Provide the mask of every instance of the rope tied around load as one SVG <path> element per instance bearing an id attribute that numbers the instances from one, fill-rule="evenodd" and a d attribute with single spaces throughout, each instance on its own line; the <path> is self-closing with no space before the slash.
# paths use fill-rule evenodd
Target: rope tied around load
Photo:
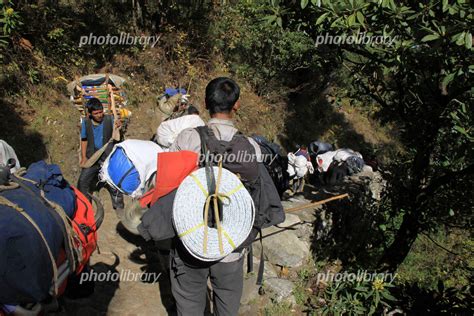
<path id="1" fill-rule="evenodd" d="M 173 221 L 179 237 L 193 256 L 204 261 L 213 261 L 224 257 L 238 247 L 247 237 L 253 223 L 254 213 L 253 201 L 241 181 L 232 173 L 220 165 L 214 167 L 217 182 L 214 191 L 208 180 L 205 168 L 200 169 L 189 175 L 181 185 L 175 200 Z M 195 195 L 202 191 L 202 196 Z M 215 215 L 212 220 L 211 214 Z"/>
<path id="2" fill-rule="evenodd" d="M 224 253 L 222 239 L 222 226 L 220 221 L 219 212 L 219 206 L 218 199 L 226 198 L 230 200 L 229 196 L 225 194 L 219 193 L 219 188 L 222 176 L 222 159 L 220 159 L 218 165 L 218 173 L 215 192 L 211 194 L 208 194 L 206 200 L 205 204 L 204 217 L 204 230 L 203 249 L 203 253 L 207 255 L 208 227 L 208 222 L 209 208 L 211 200 L 213 200 L 214 211 L 215 221 L 217 226 L 218 236 L 219 250 L 222 255 Z"/>

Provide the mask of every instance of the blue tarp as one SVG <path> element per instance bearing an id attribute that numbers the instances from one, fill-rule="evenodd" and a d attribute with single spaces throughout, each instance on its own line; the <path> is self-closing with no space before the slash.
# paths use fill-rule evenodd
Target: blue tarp
<path id="1" fill-rule="evenodd" d="M 110 159 L 107 171 L 111 179 L 117 187 L 127 194 L 131 194 L 139 187 L 140 183 L 140 177 L 138 172 L 131 161 L 126 155 L 123 149 L 118 146 L 110 158 Z"/>
<path id="2" fill-rule="evenodd" d="M 165 91 L 165 95 L 168 95 L 166 96 L 171 97 L 179 93 L 184 94 L 186 94 L 186 90 L 183 88 L 166 88 Z"/>

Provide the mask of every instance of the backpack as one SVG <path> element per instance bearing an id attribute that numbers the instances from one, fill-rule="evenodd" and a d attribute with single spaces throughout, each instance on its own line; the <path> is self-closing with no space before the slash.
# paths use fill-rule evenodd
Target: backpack
<path id="1" fill-rule="evenodd" d="M 53 285 L 54 294 L 60 294 L 64 284 L 65 275 L 76 273 L 80 273 L 88 261 L 97 244 L 96 231 L 103 218 L 103 209 L 99 202 L 97 214 L 100 219 L 96 222 L 94 211 L 88 199 L 74 187 L 68 185 L 63 178 L 58 166 L 39 162 L 30 166 L 27 173 L 22 177 L 18 174 L 8 176 L 12 180 L 0 189 L 0 252 L 2 256 L 0 260 L 0 302 L 11 304 L 37 303 L 49 297 Z M 72 215 L 68 215 L 63 205 L 70 204 L 69 197 L 72 192 L 74 201 Z M 45 178 L 49 181 L 44 180 L 44 174 L 50 174 Z"/>
<path id="2" fill-rule="evenodd" d="M 200 167 L 209 167 L 217 165 L 218 161 L 214 159 L 209 160 L 209 158 L 222 157 L 232 154 L 238 157 L 254 157 L 250 161 L 238 162 L 239 159 L 227 160 L 223 159 L 223 167 L 237 175 L 250 194 L 254 202 L 255 208 L 255 218 L 253 227 L 251 232 L 247 238 L 240 246 L 235 249 L 237 251 L 245 248 L 249 248 L 248 266 L 249 272 L 252 270 L 252 260 L 253 256 L 251 246 L 260 232 L 260 242 L 262 243 L 261 229 L 281 223 L 285 220 L 285 214 L 279 198 L 278 192 L 266 168 L 260 163 L 258 163 L 255 149 L 246 136 L 239 132 L 235 133 L 230 142 L 218 140 L 211 129 L 206 126 L 196 127 L 201 139 L 201 154 L 207 158 L 203 160 L 199 159 Z M 257 281 L 258 286 L 262 284 L 264 263 L 263 256 L 263 244 L 261 249 L 260 263 Z M 214 175 L 210 176 L 210 190 L 212 192 Z M 208 223 L 214 223 L 214 218 L 208 218 Z M 212 217 L 214 212 L 208 212 Z"/>
<path id="3" fill-rule="evenodd" d="M 262 153 L 263 159 L 263 163 L 267 169 L 276 187 L 280 197 L 281 198 L 286 190 L 289 189 L 289 175 L 287 170 L 288 168 L 288 158 L 282 156 L 280 146 L 267 140 L 264 136 L 254 135 L 252 137 L 257 143 L 260 147 Z"/>

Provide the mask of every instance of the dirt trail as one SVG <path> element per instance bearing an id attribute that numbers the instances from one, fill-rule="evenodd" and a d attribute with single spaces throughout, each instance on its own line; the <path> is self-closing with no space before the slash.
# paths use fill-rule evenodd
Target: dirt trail
<path id="1" fill-rule="evenodd" d="M 92 255 L 90 263 L 94 272 L 116 274 L 116 277 L 109 277 L 109 281 L 103 280 L 91 273 L 91 277 L 97 277 L 94 294 L 86 298 L 80 299 L 63 299 L 64 310 L 59 315 L 169 315 L 164 304 L 170 305 L 171 296 L 168 283 L 166 279 L 166 274 L 159 274 L 163 272 L 158 257 L 148 258 L 147 262 L 140 250 L 144 240 L 127 232 L 121 225 L 111 205 L 110 198 L 106 190 L 102 190 L 99 195 L 104 204 L 106 214 L 105 219 L 99 231 L 99 243 L 100 253 L 96 252 Z M 158 282 L 146 283 L 137 278 L 142 275 L 151 280 L 158 277 Z M 131 256 L 137 259 L 132 260 Z M 115 278 L 120 278 L 116 282 Z"/>

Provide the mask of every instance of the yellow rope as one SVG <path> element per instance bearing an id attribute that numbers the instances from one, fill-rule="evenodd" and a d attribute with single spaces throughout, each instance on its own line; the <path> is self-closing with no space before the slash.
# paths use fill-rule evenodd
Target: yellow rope
<path id="1" fill-rule="evenodd" d="M 224 195 L 228 197 L 229 197 L 240 190 L 244 188 L 245 188 L 243 184 L 242 183 L 239 185 L 234 189 L 225 194 Z"/>
<path id="2" fill-rule="evenodd" d="M 204 220 L 204 227 L 203 246 L 203 253 L 205 254 L 207 253 L 208 235 L 208 216 L 209 210 L 210 198 L 213 196 L 208 196 L 206 199 L 205 207 Z"/>
<path id="3" fill-rule="evenodd" d="M 11 182 L 7 185 L 0 185 L 0 191 L 11 190 L 11 189 L 15 189 L 19 187 L 19 184 L 12 182 Z"/>
<path id="4" fill-rule="evenodd" d="M 219 163 L 218 176 L 216 186 L 216 198 L 214 198 L 214 210 L 217 226 L 218 232 L 218 236 L 219 250 L 221 254 L 223 254 L 222 233 L 222 227 L 220 222 L 219 213 L 218 203 L 217 198 L 219 190 L 219 187 L 222 175 L 222 159 L 220 159 Z"/>
<path id="5" fill-rule="evenodd" d="M 217 199 L 229 198 L 227 195 L 218 193 L 219 187 L 222 175 L 222 158 L 219 162 L 218 167 L 219 167 L 215 193 L 207 196 L 205 205 L 204 216 L 204 226 L 203 249 L 203 253 L 205 254 L 207 253 L 208 235 L 208 219 L 209 207 L 211 199 L 214 198 L 213 203 L 214 201 L 214 214 L 216 221 L 218 233 L 219 250 L 222 255 L 224 252 L 223 248 L 222 235 L 222 228 L 219 216 L 219 209 Z"/>
<path id="6" fill-rule="evenodd" d="M 219 189 L 222 176 L 222 158 L 218 164 L 218 174 L 216 184 L 216 188 L 215 193 L 210 195 L 203 185 L 195 175 L 190 174 L 191 177 L 203 193 L 206 198 L 204 212 L 204 222 L 200 223 L 177 236 L 181 238 L 193 232 L 202 227 L 204 227 L 203 245 L 203 253 L 206 254 L 208 249 L 208 222 L 209 208 L 211 200 L 213 198 L 214 214 L 216 220 L 218 235 L 219 250 L 222 255 L 224 252 L 222 234 L 228 242 L 234 249 L 236 248 L 235 244 L 229 234 L 223 229 L 219 215 L 219 207 L 217 199 L 222 201 L 225 199 L 230 199 L 230 196 L 235 193 L 246 187 L 241 183 L 235 188 L 231 190 L 227 193 L 219 193 Z"/>
<path id="7" fill-rule="evenodd" d="M 179 238 L 183 237 L 191 233 L 192 233 L 201 227 L 204 226 L 204 222 L 202 222 L 197 225 L 193 227 L 178 235 Z"/>
<path id="8" fill-rule="evenodd" d="M 235 244 L 229 234 L 223 229 L 222 230 L 222 231 L 228 242 L 232 247 L 234 249 L 236 248 Z"/>
<path id="9" fill-rule="evenodd" d="M 196 176 L 192 174 L 190 174 L 191 177 L 195 182 L 201 190 L 206 198 L 207 196 L 208 198 L 208 193 L 207 191 Z"/>

